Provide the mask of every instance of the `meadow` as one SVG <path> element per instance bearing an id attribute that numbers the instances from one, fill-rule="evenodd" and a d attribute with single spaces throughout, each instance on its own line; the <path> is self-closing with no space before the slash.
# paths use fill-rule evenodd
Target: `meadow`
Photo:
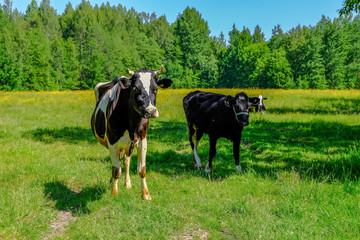
<path id="1" fill-rule="evenodd" d="M 236 174 L 231 142 L 224 139 L 219 140 L 211 174 L 196 170 L 193 164 L 182 105 L 182 98 L 191 90 L 159 90 L 157 101 L 160 117 L 151 120 L 148 134 L 147 181 L 152 201 L 141 200 L 139 176 L 136 172 L 136 153 L 132 157 L 131 170 L 132 190 L 123 189 L 123 174 L 119 182 L 119 195 L 112 197 L 109 185 L 111 173 L 111 162 L 107 150 L 96 141 L 90 129 L 90 118 L 94 108 L 95 98 L 92 91 L 32 92 L 0 92 L 0 239 L 360 239 L 360 90 L 341 90 L 205 89 L 211 91 L 232 95 L 244 90 L 249 96 L 263 95 L 269 99 L 264 102 L 267 108 L 266 114 L 250 114 L 250 126 L 244 128 L 239 160 L 245 173 Z M 209 146 L 207 135 L 200 141 L 199 152 L 203 165 L 207 162 Z"/>

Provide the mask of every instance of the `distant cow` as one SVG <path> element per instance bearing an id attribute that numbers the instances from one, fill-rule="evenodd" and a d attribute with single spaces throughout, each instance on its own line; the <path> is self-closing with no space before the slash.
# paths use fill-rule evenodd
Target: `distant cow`
<path id="1" fill-rule="evenodd" d="M 197 151 L 198 144 L 204 133 L 208 134 L 210 139 L 210 143 L 209 160 L 204 171 L 210 172 L 212 167 L 212 160 L 216 153 L 216 143 L 219 138 L 223 137 L 233 141 L 233 153 L 237 171 L 242 172 L 239 160 L 239 150 L 242 132 L 243 128 L 249 124 L 249 108 L 254 104 L 258 104 L 261 100 L 257 97 L 249 98 L 244 92 L 238 93 L 235 97 L 219 94 L 207 92 L 196 91 L 188 94 L 183 100 L 183 105 L 187 121 L 187 123 L 189 138 L 193 152 L 193 158 L 196 165 L 199 170 L 202 166 Z"/>
<path id="2" fill-rule="evenodd" d="M 258 98 L 259 98 L 259 102 L 255 103 L 250 107 L 250 111 L 253 112 L 253 111 L 255 112 L 259 112 L 264 113 L 266 110 L 265 106 L 263 102 L 263 100 L 267 100 L 267 98 L 265 98 L 261 95 L 259 95 Z"/>
<path id="3" fill-rule="evenodd" d="M 164 69 L 162 65 L 160 71 L 151 71 L 147 69 L 141 69 L 135 72 L 128 70 L 127 71 L 131 78 L 124 77 L 116 78 L 112 82 L 101 83 L 97 84 L 94 89 L 96 100 L 96 106 L 92 116 L 91 123 L 92 130 L 97 140 L 104 146 L 109 149 L 110 155 L 112 162 L 112 176 L 110 182 L 112 186 L 112 195 L 118 194 L 117 182 L 121 173 L 120 158 L 125 155 L 124 163 L 126 172 L 125 179 L 125 187 L 129 189 L 131 188 L 129 169 L 132 151 L 136 146 L 138 159 L 137 169 L 141 179 L 142 197 L 147 200 L 151 200 L 145 179 L 146 173 L 146 161 L 147 141 L 146 136 L 149 124 L 149 118 L 158 118 L 159 112 L 155 106 L 156 102 L 156 96 L 158 87 L 167 88 L 172 84 L 172 80 L 168 79 L 158 79 L 157 76 L 163 73 Z"/>

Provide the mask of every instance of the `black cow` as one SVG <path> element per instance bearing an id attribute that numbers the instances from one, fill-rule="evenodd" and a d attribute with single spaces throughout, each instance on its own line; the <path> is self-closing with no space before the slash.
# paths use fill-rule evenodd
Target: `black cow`
<path id="1" fill-rule="evenodd" d="M 221 137 L 227 138 L 233 142 L 233 152 L 237 171 L 242 172 L 239 160 L 239 149 L 243 127 L 247 126 L 249 123 L 249 109 L 253 104 L 257 104 L 260 100 L 258 97 L 250 98 L 243 92 L 239 93 L 235 97 L 219 94 L 207 92 L 196 91 L 188 94 L 183 100 L 183 105 L 187 121 L 187 123 L 189 138 L 193 152 L 193 158 L 196 165 L 199 169 L 202 167 L 197 151 L 198 144 L 204 133 L 208 134 L 210 139 L 210 143 L 209 160 L 204 171 L 210 172 L 212 167 L 212 160 L 216 153 L 216 142 Z"/>
<path id="2" fill-rule="evenodd" d="M 124 77 L 116 78 L 110 82 L 97 84 L 94 89 L 96 97 L 96 106 L 92 116 L 91 123 L 92 130 L 97 140 L 104 146 L 109 149 L 110 155 L 112 162 L 112 176 L 110 182 L 112 186 L 112 195 L 118 194 L 117 182 L 121 173 L 120 160 L 123 155 L 125 155 L 124 163 L 126 172 L 125 179 L 125 188 L 131 189 L 131 184 L 129 170 L 131 154 L 135 146 L 137 150 L 138 161 L 137 169 L 141 179 L 142 197 L 147 200 L 151 200 L 145 179 L 146 173 L 146 160 L 147 142 L 146 135 L 149 124 L 149 118 L 155 118 L 159 116 L 159 112 L 155 106 L 156 102 L 156 96 L 158 87 L 167 88 L 172 84 L 172 80 L 168 79 L 158 79 L 157 76 L 163 73 L 164 68 L 162 65 L 160 70 L 155 72 L 147 69 L 141 69 L 135 72 L 128 70 L 127 71 L 131 78 Z"/>

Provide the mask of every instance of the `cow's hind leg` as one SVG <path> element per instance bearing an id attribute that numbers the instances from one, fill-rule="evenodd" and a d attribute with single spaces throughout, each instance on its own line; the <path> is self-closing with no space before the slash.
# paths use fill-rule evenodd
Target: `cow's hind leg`
<path id="1" fill-rule="evenodd" d="M 126 189 L 131 189 L 130 171 L 130 166 L 131 156 L 128 156 L 126 153 L 125 155 L 124 161 L 125 169 L 125 184 L 124 184 Z"/>
<path id="2" fill-rule="evenodd" d="M 202 167 L 200 159 L 197 152 L 198 145 L 201 138 L 203 134 L 197 129 L 195 125 L 190 123 L 188 126 L 189 139 L 193 152 L 193 159 L 195 164 L 198 169 L 201 169 Z"/>
<path id="3" fill-rule="evenodd" d="M 137 147 L 138 164 L 137 167 L 138 173 L 141 179 L 141 184 L 142 196 L 144 200 L 151 200 L 151 199 L 148 188 L 147 189 L 146 178 L 146 161 L 147 143 L 147 139 L 145 138 L 141 140 L 140 140 Z"/>
<path id="4" fill-rule="evenodd" d="M 112 164 L 112 174 L 110 182 L 110 184 L 112 188 L 112 195 L 116 195 L 118 192 L 118 180 L 121 174 L 121 170 L 120 161 L 119 156 L 120 158 L 120 153 L 116 148 L 114 145 L 110 145 L 109 143 L 110 158 L 111 156 Z"/>
<path id="5" fill-rule="evenodd" d="M 210 143 L 209 156 L 209 160 L 205 168 L 205 172 L 210 173 L 212 169 L 212 161 L 216 153 L 216 143 L 218 138 L 215 137 L 210 135 Z"/>

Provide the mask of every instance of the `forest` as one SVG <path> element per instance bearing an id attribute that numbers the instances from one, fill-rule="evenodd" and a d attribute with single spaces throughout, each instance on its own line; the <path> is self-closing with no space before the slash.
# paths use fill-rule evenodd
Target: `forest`
<path id="1" fill-rule="evenodd" d="M 177 18 L 174 23 L 169 23 L 164 15 L 159 17 L 154 13 L 137 12 L 134 8 L 128 9 L 121 5 L 113 6 L 108 3 L 92 6 L 88 1 L 84 0 L 76 7 L 68 3 L 63 14 L 58 14 L 48 0 L 42 0 L 39 4 L 34 0 L 30 2 L 25 13 L 12 8 L 12 0 L 5 0 L 0 6 L 0 90 L 14 91 L 33 90 L 61 90 L 92 89 L 98 82 L 111 81 L 116 76 L 124 75 L 127 68 L 135 70 L 142 68 L 158 70 L 163 63 L 166 69 L 164 76 L 174 80 L 173 88 L 273 88 L 296 89 L 343 89 L 360 88 L 360 15 L 346 14 L 333 19 L 323 16 L 315 26 L 296 26 L 285 33 L 279 25 L 273 27 L 271 39 L 266 40 L 260 26 L 256 26 L 252 31 L 245 26 L 240 28 L 234 24 L 226 41 L 223 32 L 219 37 L 211 36 L 207 21 L 202 17 L 201 13 L 194 8 L 187 7 Z"/>

